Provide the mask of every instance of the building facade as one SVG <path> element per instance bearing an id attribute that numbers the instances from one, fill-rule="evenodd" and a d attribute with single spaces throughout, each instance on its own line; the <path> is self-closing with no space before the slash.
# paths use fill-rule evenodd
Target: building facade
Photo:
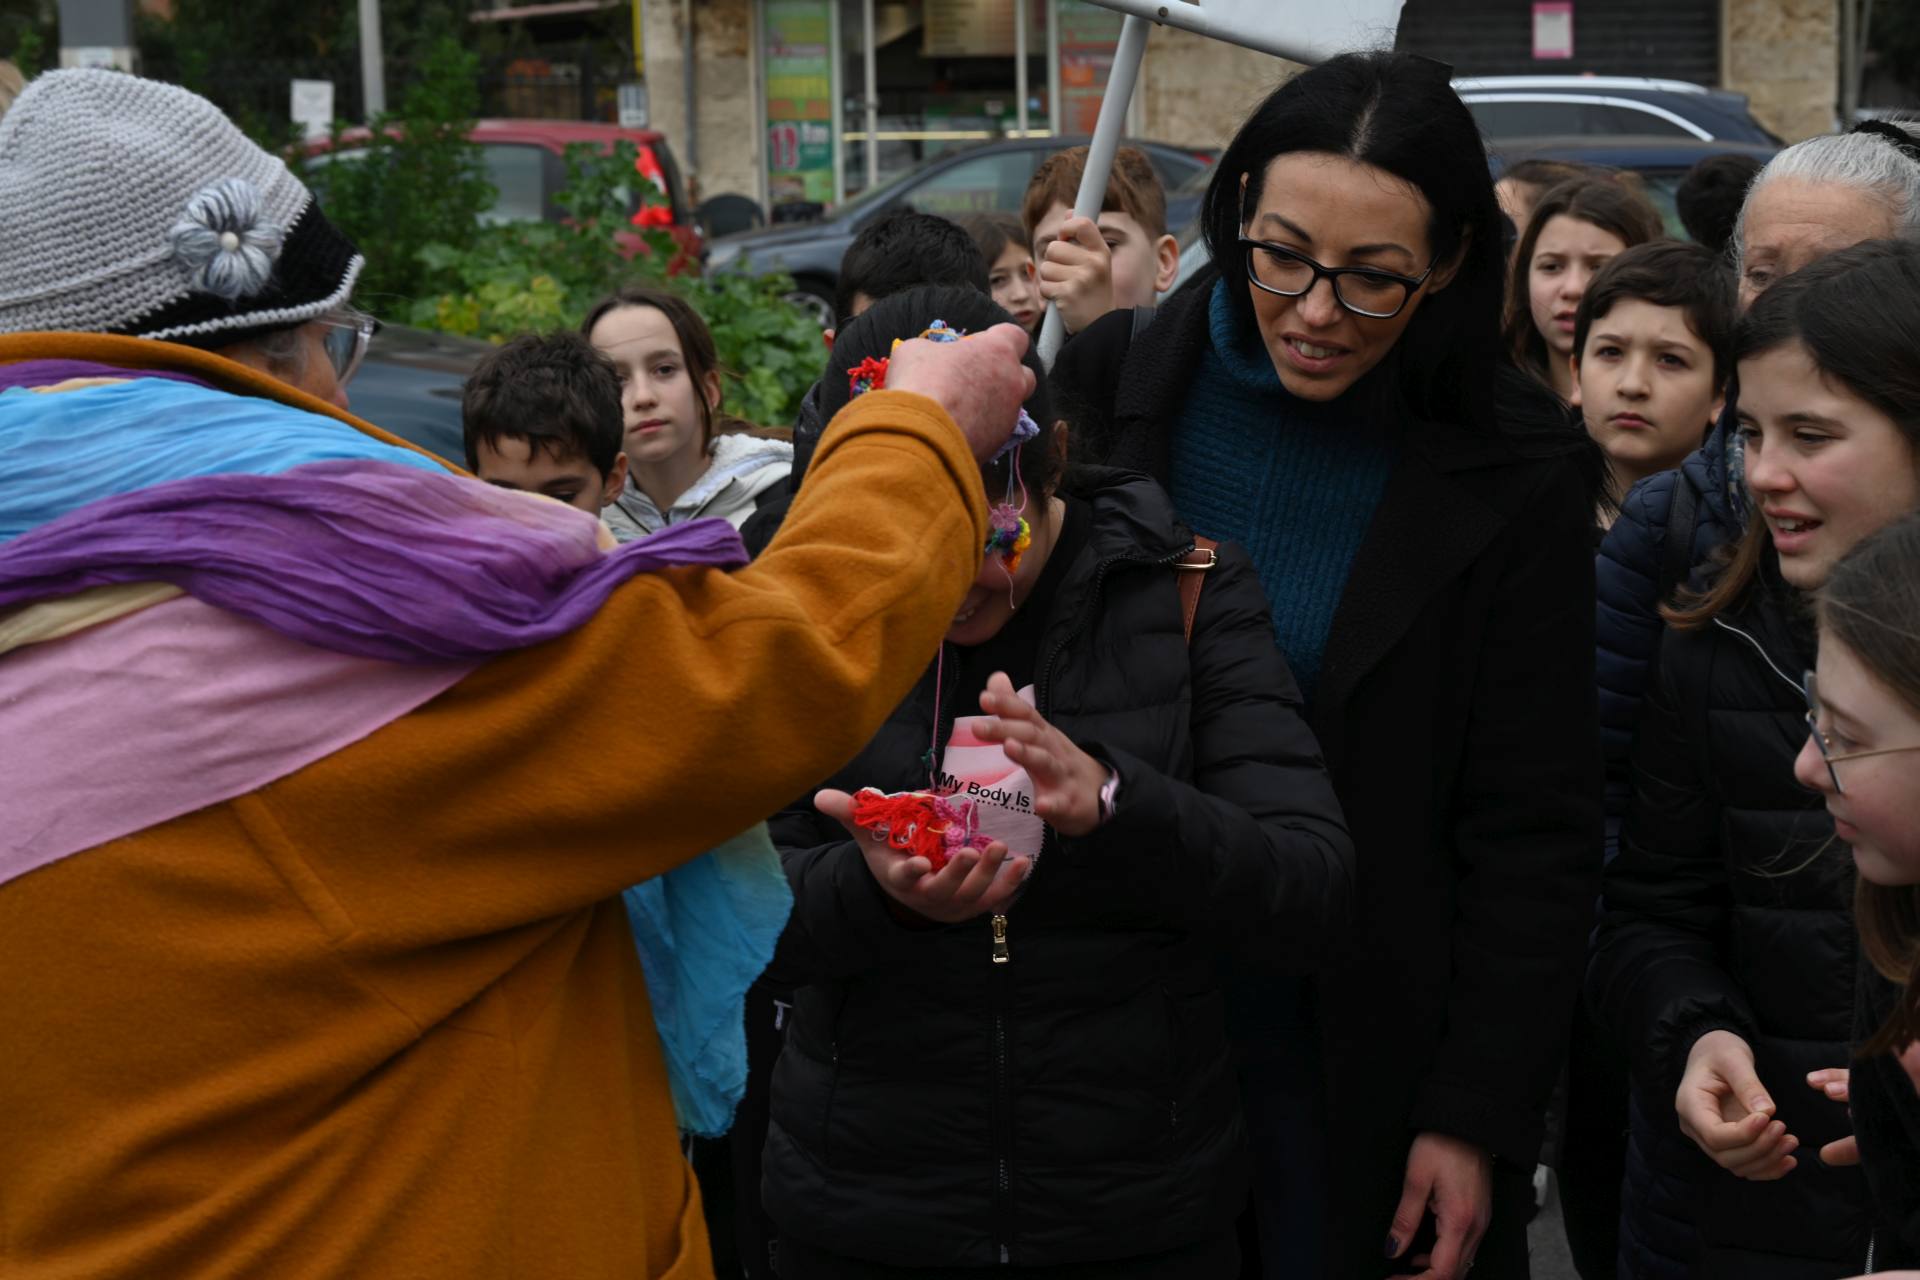
<path id="1" fill-rule="evenodd" d="M 641 41 L 651 124 L 668 135 L 703 196 L 744 193 L 768 207 L 836 203 L 872 188 L 940 151 L 994 137 L 1086 133 L 1093 127 L 1121 19 L 1083 0 L 641 0 Z M 1400 46 L 1447 61 L 1458 75 L 1557 74 L 1647 75 L 1688 80 L 1748 94 L 1755 116 L 1790 141 L 1834 126 L 1839 68 L 1839 14 L 1833 0 L 1410 0 L 1401 19 Z M 1164 28 L 1151 35 L 1128 125 L 1135 135 L 1196 147 L 1221 147 L 1251 106 L 1297 68 L 1279 59 Z M 1568 56 L 1538 57 L 1538 10 L 1564 18 Z"/>

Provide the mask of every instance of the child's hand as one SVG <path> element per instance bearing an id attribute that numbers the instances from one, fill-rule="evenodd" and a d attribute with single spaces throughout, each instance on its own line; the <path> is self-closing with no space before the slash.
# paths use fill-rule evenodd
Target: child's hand
<path id="1" fill-rule="evenodd" d="M 844 791 L 823 790 L 814 797 L 819 812 L 840 822 L 859 847 L 878 885 L 896 902 L 921 917 L 941 923 L 957 923 L 1006 909 L 1032 866 L 1031 858 L 1009 855 L 1005 845 L 995 841 L 984 850 L 957 849 L 940 872 L 934 873 L 926 857 L 911 856 L 889 845 L 885 837 L 861 828 L 852 822 L 853 798 Z"/>
<path id="2" fill-rule="evenodd" d="M 1821 1092 L 1830 1100 L 1845 1105 L 1850 1101 L 1850 1070 L 1846 1068 L 1826 1068 L 1809 1073 L 1807 1080 L 1809 1087 Z M 1860 1159 L 1856 1138 L 1850 1135 L 1822 1146 L 1818 1156 L 1825 1165 L 1836 1167 L 1859 1165 Z"/>
<path id="3" fill-rule="evenodd" d="M 1792 1154 L 1799 1142 L 1775 1116 L 1775 1106 L 1756 1074 L 1751 1048 L 1740 1036 L 1726 1030 L 1713 1030 L 1700 1037 L 1692 1047 L 1675 1102 L 1681 1131 L 1716 1163 L 1736 1176 L 1755 1181 L 1774 1181 L 1789 1172 L 1798 1164 Z"/>
<path id="4" fill-rule="evenodd" d="M 1077 837 L 1091 833 L 1100 823 L 1099 793 L 1108 780 L 1110 770 L 1078 747 L 1015 692 L 1007 674 L 995 672 L 981 696 L 980 705 L 990 718 L 974 726 L 980 740 L 1000 743 L 1009 760 L 1026 769 L 1034 784 L 1035 813 L 1064 836 Z"/>
<path id="5" fill-rule="evenodd" d="M 1040 293 L 1046 300 L 1057 304 L 1067 333 L 1078 333 L 1114 308 L 1111 251 L 1095 222 L 1075 215 L 1063 222 L 1058 238 L 1048 244 L 1038 269 Z"/>

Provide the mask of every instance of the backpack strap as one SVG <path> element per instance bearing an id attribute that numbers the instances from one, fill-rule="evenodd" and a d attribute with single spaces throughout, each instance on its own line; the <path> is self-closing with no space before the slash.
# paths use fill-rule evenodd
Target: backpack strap
<path id="1" fill-rule="evenodd" d="M 1130 344 L 1137 339 L 1152 323 L 1157 313 L 1156 306 L 1147 305 L 1131 308 L 1131 322 L 1129 338 Z"/>
<path id="2" fill-rule="evenodd" d="M 1683 473 L 1676 471 L 1674 488 L 1671 493 L 1662 549 L 1661 567 L 1657 600 L 1661 603 L 1667 602 L 1678 588 L 1686 584 L 1692 565 L 1692 550 L 1697 514 L 1697 494 Z"/>
<path id="3" fill-rule="evenodd" d="M 1195 535 L 1194 548 L 1173 565 L 1175 571 L 1180 575 L 1178 584 L 1182 607 L 1183 629 L 1186 642 L 1190 647 L 1200 598 L 1206 575 L 1218 563 L 1217 550 L 1219 545 L 1217 541 Z"/>

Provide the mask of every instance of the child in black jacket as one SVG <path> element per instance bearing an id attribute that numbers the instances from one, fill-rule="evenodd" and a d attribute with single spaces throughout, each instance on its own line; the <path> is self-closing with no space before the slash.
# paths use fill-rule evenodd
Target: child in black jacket
<path id="1" fill-rule="evenodd" d="M 763 1187 L 767 1211 L 780 1228 L 782 1277 L 951 1276 L 1231 1277 L 1238 1272 L 1234 1221 L 1246 1199 L 1247 1155 L 1222 1006 L 1220 963 L 1302 972 L 1346 919 L 1353 868 L 1344 822 L 1272 633 L 1267 602 L 1242 552 L 1221 547 L 1188 620 L 1175 566 L 1195 549 L 1160 488 L 1141 476 L 1104 470 L 1063 483 L 1043 378 L 1027 408 L 1038 430 L 1013 457 L 987 467 L 988 493 L 1006 496 L 980 577 L 921 684 L 856 760 L 773 826 L 797 901 L 775 968 L 797 987 L 787 1043 L 775 1070 Z M 891 344 L 934 325 L 975 332 L 1007 318 L 990 300 L 966 290 L 923 289 L 882 302 L 839 336 L 826 387 L 836 409 L 858 379 L 872 383 Z M 858 790 L 938 790 L 979 840 L 958 846 L 941 871 L 850 819 Z"/>

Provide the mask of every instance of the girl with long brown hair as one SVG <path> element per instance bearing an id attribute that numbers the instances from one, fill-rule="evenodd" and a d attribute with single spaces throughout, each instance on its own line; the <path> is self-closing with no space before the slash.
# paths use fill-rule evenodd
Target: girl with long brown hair
<path id="1" fill-rule="evenodd" d="M 1656 210 L 1641 193 L 1616 176 L 1598 173 L 1569 180 L 1550 189 L 1533 208 L 1516 248 L 1506 294 L 1503 337 L 1515 363 L 1546 381 L 1565 402 L 1573 403 L 1576 391 L 1572 369 L 1575 312 L 1593 276 L 1612 258 L 1630 248 L 1662 237 L 1664 228 Z"/>
<path id="2" fill-rule="evenodd" d="M 1798 1082 L 1847 1063 L 1854 971 L 1851 870 L 1817 797 L 1792 781 L 1792 759 L 1804 738 L 1802 680 L 1815 648 L 1808 603 L 1852 546 L 1920 506 L 1920 270 L 1920 245 L 1874 240 L 1831 255 L 1767 290 L 1740 324 L 1735 341 L 1738 419 L 1755 522 L 1733 552 L 1700 576 L 1669 619 L 1634 750 L 1635 798 L 1604 882 L 1605 912 L 1589 974 L 1589 996 L 1622 1045 L 1630 1046 L 1637 1085 L 1671 1099 L 1681 1133 L 1710 1160 L 1690 1176 L 1699 1232 L 1698 1270 L 1815 1279 L 1860 1271 L 1870 1243 L 1868 1197 L 1859 1173 L 1798 1154 L 1840 1140 L 1848 1129 L 1843 1108 Z"/>
<path id="3" fill-rule="evenodd" d="M 630 467 L 624 492 L 602 515 L 623 542 L 698 517 L 722 517 L 738 528 L 765 502 L 786 493 L 794 451 L 787 434 L 751 430 L 721 413 L 724 374 L 709 326 L 684 298 L 667 291 L 628 285 L 600 302 L 587 314 L 580 331 L 613 362 L 621 378 L 625 449 Z"/>
<path id="4" fill-rule="evenodd" d="M 1810 734 L 1796 761 L 1796 778 L 1823 795 L 1839 836 L 1849 841 L 1857 874 L 1854 909 L 1864 957 L 1854 1031 L 1862 1043 L 1853 1069 L 1813 1073 L 1808 1082 L 1837 1100 L 1850 1099 L 1861 1160 L 1882 1222 L 1888 1224 L 1878 1263 L 1911 1266 L 1920 1259 L 1920 1108 L 1915 1083 L 1920 1074 L 1920 820 L 1920 518 L 1910 516 L 1862 542 L 1840 562 L 1819 595 L 1819 664 L 1806 680 Z M 1844 1160 L 1854 1155 L 1843 1147 L 1822 1157 Z"/>

